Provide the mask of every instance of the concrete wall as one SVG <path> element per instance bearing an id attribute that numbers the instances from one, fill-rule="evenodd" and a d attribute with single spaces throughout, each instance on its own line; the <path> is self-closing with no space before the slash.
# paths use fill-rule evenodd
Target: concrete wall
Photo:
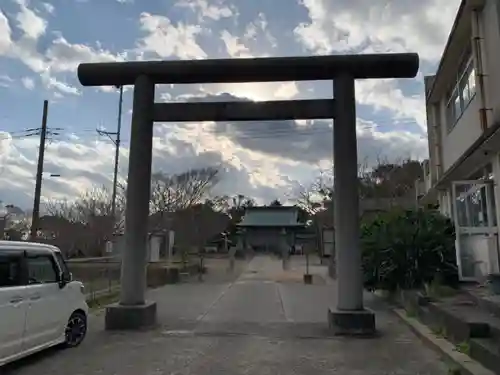
<path id="1" fill-rule="evenodd" d="M 484 70 L 486 75 L 485 80 L 487 98 L 487 106 L 492 109 L 492 122 L 500 120 L 500 31 L 500 2 L 497 0 L 487 0 L 484 10 L 480 15 L 480 22 L 484 36 L 483 49 L 485 57 Z"/>
<path id="2" fill-rule="evenodd" d="M 449 218 L 453 218 L 453 214 L 451 204 L 451 189 L 447 189 L 447 190 L 440 191 L 438 194 L 439 210 L 443 215 L 449 217 Z"/>
<path id="3" fill-rule="evenodd" d="M 423 194 L 430 189 L 430 187 L 438 181 L 441 176 L 442 170 L 442 161 L 441 144 L 442 135 L 440 130 L 442 121 L 440 115 L 441 112 L 440 103 L 436 104 L 428 103 L 426 105 L 426 119 L 429 155 L 427 171 L 424 171 L 424 187 L 426 189 L 421 192 Z M 424 84 L 426 96 L 427 96 L 435 80 L 435 76 L 428 76 L 424 78 Z"/>
<path id="4" fill-rule="evenodd" d="M 453 48 L 447 51 L 442 61 L 445 68 L 441 69 L 439 77 L 431 79 L 439 83 L 435 92 L 439 92 L 426 102 L 429 139 L 431 178 L 435 184 L 434 176 L 443 176 L 483 134 L 482 114 L 486 114 L 486 125 L 490 127 L 500 120 L 500 0 L 485 0 L 483 9 L 476 12 L 471 9 L 463 13 L 460 21 L 461 25 L 452 37 Z M 471 45 L 476 73 L 482 71 L 482 79 L 476 75 L 476 94 L 451 130 L 447 113 L 448 94 L 457 72 L 460 50 L 465 50 L 467 44 Z M 488 273 L 498 269 L 498 239 L 481 234 L 460 235 L 459 240 L 464 276 L 482 278 Z M 453 219 L 453 204 L 451 196 L 451 185 L 445 190 L 437 192 L 441 213 Z M 500 179 L 500 162 L 492 157 L 493 172 L 495 179 L 496 210 L 497 220 L 500 219 L 500 190 L 498 186 Z M 455 179 L 466 180 L 471 179 L 475 171 L 474 167 L 464 171 Z M 500 144 L 491 150 L 492 156 L 500 150 Z M 479 56 L 475 47 L 478 43 L 480 47 Z M 437 134 L 432 132 L 435 128 L 441 129 Z M 472 39 L 477 32 L 478 40 Z M 426 82 L 428 86 L 431 81 L 430 77 Z M 438 170 L 441 162 L 442 170 Z"/>
<path id="5" fill-rule="evenodd" d="M 448 170 L 472 144 L 476 140 L 479 138 L 482 133 L 479 120 L 479 104 L 478 95 L 476 95 L 469 104 L 456 123 L 452 130 L 448 133 L 447 124 L 447 118 L 443 119 L 442 123 L 443 155 L 443 167 L 444 171 Z M 443 99 L 442 116 L 446 116 L 445 104 Z"/>
<path id="6" fill-rule="evenodd" d="M 484 281 L 491 272 L 498 272 L 498 260 L 496 238 L 494 237 L 488 237 L 482 234 L 472 234 L 470 235 L 464 235 L 460 236 L 461 262 L 464 277 L 471 277 L 479 280 Z"/>
<path id="7" fill-rule="evenodd" d="M 457 68 L 458 54 L 459 50 L 456 46 L 453 51 L 447 53 L 455 55 L 444 57 L 447 65 L 446 70 L 440 73 L 447 78 L 439 81 L 440 88 L 439 92 L 444 93 L 439 101 L 426 103 L 431 175 L 432 179 L 445 173 L 460 157 L 483 133 L 481 126 L 480 109 L 486 108 L 488 127 L 500 120 L 500 47 L 500 2 L 496 0 L 486 0 L 484 9 L 478 12 L 478 27 L 481 40 L 480 44 L 481 50 L 482 67 L 484 75 L 483 80 L 485 93 L 483 105 L 479 91 L 479 78 L 476 78 L 476 95 L 465 110 L 453 129 L 449 130 L 449 122 L 446 109 L 448 98 L 447 93 L 453 82 L 455 72 L 450 72 Z M 473 45 L 473 27 L 475 12 L 468 11 L 464 16 L 463 22 L 470 24 L 461 28 L 461 33 L 455 36 L 460 40 L 454 43 L 462 44 L 464 50 L 467 44 Z M 440 128 L 440 134 L 433 134 L 433 125 Z M 428 76 L 426 84 L 428 87 L 435 79 Z M 435 147 L 438 142 L 441 147 L 442 160 L 439 160 L 439 146 Z M 474 64 L 476 71 L 480 60 L 475 57 Z M 442 165 L 442 171 L 438 171 L 440 161 Z"/>

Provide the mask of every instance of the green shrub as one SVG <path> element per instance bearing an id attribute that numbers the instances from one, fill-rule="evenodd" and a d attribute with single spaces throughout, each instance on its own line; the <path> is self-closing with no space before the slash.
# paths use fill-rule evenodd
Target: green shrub
<path id="1" fill-rule="evenodd" d="M 382 289 L 392 291 L 399 289 L 415 289 L 422 288 L 425 284 L 438 280 L 442 285 L 456 286 L 458 282 L 455 247 L 455 232 L 451 221 L 435 211 L 426 210 L 412 211 L 395 210 L 390 212 L 381 214 L 376 218 L 362 223 L 361 234 L 361 241 L 363 256 L 364 286 L 369 290 Z"/>

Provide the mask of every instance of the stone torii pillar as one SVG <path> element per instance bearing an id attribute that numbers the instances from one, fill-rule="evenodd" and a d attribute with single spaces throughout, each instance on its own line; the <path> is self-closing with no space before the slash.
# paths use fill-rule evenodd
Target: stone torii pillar
<path id="1" fill-rule="evenodd" d="M 152 140 L 152 122 L 253 121 L 304 119 L 334 119 L 335 207 L 337 274 L 336 306 L 328 311 L 328 322 L 337 334 L 369 334 L 375 332 L 375 318 L 373 313 L 363 307 L 363 292 L 359 235 L 355 90 L 355 79 L 413 78 L 417 75 L 419 64 L 418 54 L 401 54 L 341 55 L 304 57 L 277 57 L 273 58 L 101 63 L 81 64 L 78 69 L 78 76 L 82 86 L 116 86 L 135 85 L 134 89 L 125 228 L 125 246 L 122 257 L 122 271 L 120 303 L 106 307 L 106 329 L 136 329 L 154 324 L 156 320 L 156 303 L 145 300 L 146 280 L 147 228 L 151 180 Z M 295 81 L 312 81 L 317 80 L 334 80 L 334 99 L 252 102 L 154 103 L 154 84 L 229 83 Z"/>
<path id="2" fill-rule="evenodd" d="M 373 312 L 363 308 L 363 279 L 359 229 L 360 225 L 359 209 L 358 170 L 356 120 L 355 79 L 346 73 L 336 78 L 333 83 L 337 109 L 333 127 L 334 159 L 334 206 L 336 274 L 336 307 L 328 311 L 328 318 L 329 326 L 334 329 L 337 334 L 372 334 L 375 330 L 375 317 Z"/>

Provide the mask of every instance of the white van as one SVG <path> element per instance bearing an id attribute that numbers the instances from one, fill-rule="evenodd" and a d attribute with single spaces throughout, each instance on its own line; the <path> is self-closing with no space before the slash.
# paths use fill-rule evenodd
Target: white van
<path id="1" fill-rule="evenodd" d="M 82 283 L 73 280 L 59 249 L 53 246 L 37 243 L 6 241 L 0 241 L 0 366 L 12 361 L 55 345 L 62 344 L 67 347 L 76 347 L 83 341 L 87 331 L 87 319 L 88 309 Z"/>

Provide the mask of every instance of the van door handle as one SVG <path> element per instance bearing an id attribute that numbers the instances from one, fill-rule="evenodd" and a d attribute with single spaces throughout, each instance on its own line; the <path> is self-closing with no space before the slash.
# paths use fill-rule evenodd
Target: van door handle
<path id="1" fill-rule="evenodd" d="M 30 300 L 38 300 L 42 297 L 39 295 L 34 295 L 30 297 Z"/>
<path id="2" fill-rule="evenodd" d="M 23 299 L 21 296 L 15 296 L 17 297 L 13 297 L 9 302 L 12 304 L 15 304 L 20 302 L 24 300 Z"/>

